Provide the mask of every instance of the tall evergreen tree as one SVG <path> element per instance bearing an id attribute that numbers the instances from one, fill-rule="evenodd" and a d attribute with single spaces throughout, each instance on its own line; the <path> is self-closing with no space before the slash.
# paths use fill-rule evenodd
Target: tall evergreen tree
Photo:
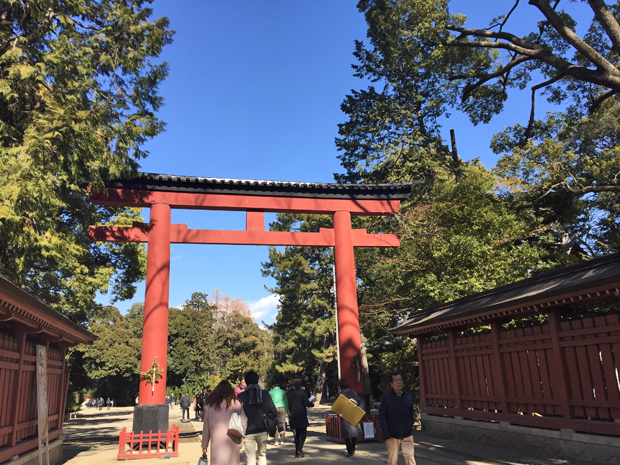
<path id="1" fill-rule="evenodd" d="M 303 247 L 297 248 L 287 247 L 282 251 L 270 249 L 268 262 L 263 263 L 263 275 L 273 277 L 277 284 L 271 291 L 280 295 L 280 304 L 276 322 L 268 327 L 274 335 L 275 355 L 275 368 L 270 375 L 274 382 L 282 383 L 298 375 L 312 382 L 315 394 L 320 397 L 326 378 L 335 379 L 337 350 L 336 346 L 332 265 L 333 261 L 333 252 L 330 248 Z M 332 226 L 331 218 L 323 216 L 295 215 L 279 215 L 277 222 L 271 225 L 271 229 L 282 230 L 296 229 L 305 232 L 318 232 L 319 228 Z"/>
<path id="2" fill-rule="evenodd" d="M 154 115 L 163 103 L 156 89 L 166 75 L 168 66 L 155 60 L 172 37 L 166 17 L 152 21 L 148 0 L 36 1 L 0 1 L 0 272 L 35 295 L 78 321 L 84 321 L 93 315 L 95 293 L 110 291 L 116 299 L 131 298 L 135 291 L 134 283 L 144 277 L 145 254 L 142 246 L 136 243 L 99 245 L 88 242 L 87 229 L 90 224 L 128 225 L 141 219 L 136 209 L 97 207 L 90 205 L 87 188 L 102 189 L 106 180 L 135 173 L 140 159 L 147 156 L 142 144 L 163 130 L 164 124 Z"/>
<path id="3" fill-rule="evenodd" d="M 174 386 L 181 386 L 186 384 L 206 386 L 209 378 L 214 373 L 215 359 L 217 355 L 215 351 L 214 330 L 216 307 L 209 302 L 207 294 L 196 292 L 179 308 L 169 308 L 168 355 L 168 384 Z"/>

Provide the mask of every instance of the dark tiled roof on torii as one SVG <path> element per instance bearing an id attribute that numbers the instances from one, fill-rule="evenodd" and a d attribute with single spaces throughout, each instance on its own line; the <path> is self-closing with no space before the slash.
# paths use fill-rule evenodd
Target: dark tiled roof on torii
<path id="1" fill-rule="evenodd" d="M 417 313 L 389 331 L 394 335 L 407 335 L 411 336 L 443 332 L 451 328 L 464 327 L 479 324 L 485 324 L 488 320 L 511 316 L 533 314 L 554 307 L 586 305 L 590 302 L 605 300 L 620 300 L 620 252 L 557 270 L 440 305 Z"/>
<path id="2" fill-rule="evenodd" d="M 409 197 L 412 187 L 418 185 L 419 181 L 389 184 L 349 184 L 294 182 L 216 178 L 145 173 L 141 173 L 138 177 L 131 179 L 124 179 L 111 181 L 106 184 L 108 188 L 120 188 L 159 191 L 199 193 L 288 197 L 299 197 L 341 199 L 405 199 Z"/>

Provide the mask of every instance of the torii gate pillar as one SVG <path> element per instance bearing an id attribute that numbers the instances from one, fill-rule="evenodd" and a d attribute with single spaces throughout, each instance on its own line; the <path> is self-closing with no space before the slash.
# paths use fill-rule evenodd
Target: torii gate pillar
<path id="1" fill-rule="evenodd" d="M 150 214 L 150 226 L 148 242 L 147 268 L 142 349 L 141 372 L 146 373 L 151 369 L 156 356 L 159 367 L 162 371 L 158 381 L 154 384 L 149 383 L 143 378 L 141 379 L 139 391 L 139 405 L 165 404 L 165 398 L 167 357 L 169 298 L 170 252 L 171 209 L 169 205 L 159 203 L 151 205 Z"/>
<path id="2" fill-rule="evenodd" d="M 351 214 L 347 211 L 338 211 L 333 214 L 333 222 L 335 239 L 334 252 L 336 283 L 337 313 L 338 313 L 339 355 L 341 377 L 347 380 L 351 389 L 359 393 L 364 392 L 364 382 L 362 372 L 360 355 L 361 347 L 354 254 L 351 224 Z"/>

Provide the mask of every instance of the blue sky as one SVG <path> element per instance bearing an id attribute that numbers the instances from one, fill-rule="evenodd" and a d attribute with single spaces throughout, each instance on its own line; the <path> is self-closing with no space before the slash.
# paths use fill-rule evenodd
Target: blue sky
<path id="1" fill-rule="evenodd" d="M 162 58 L 170 64 L 170 74 L 159 90 L 166 103 L 159 115 L 167 124 L 167 131 L 145 145 L 151 156 L 141 162 L 144 172 L 213 177 L 314 182 L 333 182 L 333 173 L 340 171 L 334 139 L 337 135 L 337 124 L 346 120 L 339 106 L 350 89 L 366 88 L 366 83 L 352 76 L 354 40 L 365 40 L 366 24 L 354 0 L 323 0 L 303 1 L 283 0 L 222 2 L 194 0 L 154 0 L 154 17 L 167 16 L 176 32 L 173 43 L 165 49 Z M 195 292 L 211 293 L 216 288 L 233 299 L 239 297 L 249 303 L 257 322 L 275 321 L 277 298 L 264 288 L 276 283 L 261 276 L 261 263 L 269 259 L 267 246 L 173 245 L 171 255 L 170 306 L 179 306 Z M 530 109 L 523 105 L 523 99 L 510 98 L 505 114 L 485 126 L 473 127 L 466 118 L 455 113 L 444 125 L 443 137 L 449 141 L 449 129 L 455 129 L 459 154 L 466 161 L 477 157 L 490 168 L 497 160 L 488 147 L 492 134 L 517 121 L 526 121 Z M 244 213 L 172 210 L 172 223 L 187 223 L 190 228 L 219 229 L 245 229 Z M 471 20 L 466 25 L 485 27 L 492 18 L 501 14 L 507 2 L 471 1 L 457 3 Z M 524 5 L 517 10 L 517 23 L 524 26 L 533 19 L 534 8 Z M 133 302 L 145 300 L 143 282 L 134 300 L 115 304 L 124 312 Z M 142 214 L 148 222 L 148 209 Z"/>

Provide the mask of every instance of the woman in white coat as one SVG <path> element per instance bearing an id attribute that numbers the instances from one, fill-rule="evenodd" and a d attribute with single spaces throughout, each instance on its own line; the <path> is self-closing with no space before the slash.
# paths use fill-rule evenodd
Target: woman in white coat
<path id="1" fill-rule="evenodd" d="M 221 381 L 215 389 L 208 394 L 204 403 L 205 407 L 202 440 L 203 455 L 210 449 L 209 465 L 240 465 L 240 452 L 243 438 L 234 436 L 228 432 L 230 417 L 233 412 L 240 414 L 244 432 L 247 425 L 247 417 L 243 411 L 243 406 L 236 398 L 233 388 L 228 381 Z"/>

